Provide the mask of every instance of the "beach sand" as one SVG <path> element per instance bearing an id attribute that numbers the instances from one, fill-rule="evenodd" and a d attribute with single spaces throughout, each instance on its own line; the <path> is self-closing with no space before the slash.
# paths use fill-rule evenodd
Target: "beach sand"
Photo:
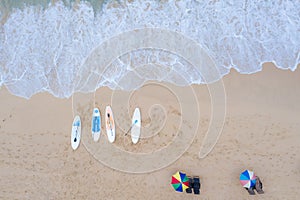
<path id="1" fill-rule="evenodd" d="M 200 159 L 199 153 L 207 132 L 211 128 L 212 108 L 217 110 L 219 105 L 212 105 L 208 86 L 202 85 L 181 88 L 162 83 L 154 83 L 150 82 L 129 97 L 130 93 L 101 88 L 95 94 L 95 103 L 101 112 L 103 121 L 105 106 L 111 103 L 116 120 L 117 135 L 115 144 L 109 144 L 103 128 L 99 143 L 92 142 L 90 130 L 90 121 L 93 105 L 93 94 L 75 94 L 74 99 L 74 114 L 80 114 L 83 124 L 82 142 L 77 150 L 73 151 L 70 144 L 71 125 L 73 120 L 72 99 L 58 99 L 48 94 L 38 94 L 28 100 L 13 96 L 3 87 L 0 91 L 1 102 L 0 123 L 1 144 L 0 157 L 0 199 L 173 199 L 298 199 L 300 194 L 299 188 L 300 184 L 300 68 L 294 72 L 279 70 L 269 63 L 264 65 L 263 71 L 250 75 L 242 75 L 233 70 L 223 80 L 226 96 L 226 116 L 222 133 L 214 148 L 208 155 Z M 201 195 L 176 193 L 170 184 L 171 177 L 178 169 L 190 175 L 201 176 Z M 246 169 L 253 170 L 262 180 L 265 194 L 253 197 L 239 184 L 239 173 Z M 136 105 L 142 110 L 142 138 L 137 145 L 130 144 L 130 136 L 123 135 L 130 126 L 130 117 Z M 134 157 L 137 153 L 142 156 L 137 159 L 130 160 L 130 155 Z M 144 169 L 147 173 L 132 173 L 135 169 L 140 172 Z M 166 155 L 164 149 L 174 150 Z M 115 169 L 108 166 L 111 161 Z"/>

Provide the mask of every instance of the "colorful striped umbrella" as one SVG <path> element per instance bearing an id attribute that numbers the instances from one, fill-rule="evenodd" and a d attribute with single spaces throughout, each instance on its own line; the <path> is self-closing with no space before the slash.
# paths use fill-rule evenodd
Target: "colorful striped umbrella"
<path id="1" fill-rule="evenodd" d="M 254 173 L 254 172 L 247 170 L 246 170 L 240 174 L 240 183 L 241 183 L 243 187 L 247 188 L 254 187 L 256 182 L 256 177 Z"/>
<path id="2" fill-rule="evenodd" d="M 178 173 L 175 173 L 172 177 L 171 183 L 175 190 L 179 192 L 183 192 L 184 191 L 188 188 L 189 188 L 188 178 L 187 178 L 186 174 L 185 174 L 181 172 L 176 172 Z"/>

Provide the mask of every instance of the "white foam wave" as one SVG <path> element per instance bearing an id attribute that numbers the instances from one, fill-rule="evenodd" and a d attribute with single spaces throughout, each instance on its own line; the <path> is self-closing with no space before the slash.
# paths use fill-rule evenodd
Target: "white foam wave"
<path id="1" fill-rule="evenodd" d="M 228 73 L 231 67 L 242 73 L 253 73 L 261 70 L 262 63 L 269 61 L 274 62 L 279 68 L 295 70 L 300 61 L 300 5 L 298 1 L 264 1 L 259 3 L 252 1 L 199 1 L 173 1 L 165 2 L 136 0 L 132 2 L 123 1 L 104 4 L 102 10 L 95 14 L 93 8 L 85 1 L 70 8 L 59 2 L 44 9 L 38 6 L 28 6 L 21 10 L 17 9 L 13 10 L 0 30 L 0 86 L 5 85 L 12 94 L 28 98 L 39 92 L 47 91 L 57 97 L 67 98 L 77 91 L 90 91 L 102 86 L 108 86 L 114 89 L 118 88 L 130 90 L 139 87 L 145 80 L 155 80 L 171 82 L 178 85 L 209 82 L 203 75 L 181 57 L 173 53 L 155 49 L 140 49 L 121 56 L 113 62 L 104 76 L 99 78 L 101 74 L 93 73 L 93 84 L 82 87 L 77 87 L 78 73 L 86 59 L 97 46 L 111 38 L 126 31 L 144 28 L 159 28 L 178 32 L 196 41 L 214 62 L 219 72 L 219 78 Z M 81 74 L 79 79 L 83 80 L 88 78 L 90 74 Z M 94 72 L 93 65 L 86 72 Z M 184 74 L 188 79 L 184 80 L 179 75 Z M 142 66 L 136 69 L 137 65 Z"/>

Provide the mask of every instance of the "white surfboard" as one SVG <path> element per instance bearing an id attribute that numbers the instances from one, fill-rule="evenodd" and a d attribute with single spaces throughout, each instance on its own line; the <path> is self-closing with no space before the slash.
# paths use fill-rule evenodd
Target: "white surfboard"
<path id="1" fill-rule="evenodd" d="M 112 110 L 110 106 L 106 106 L 105 120 L 106 124 L 106 131 L 108 138 L 109 142 L 112 143 L 115 141 L 115 124 Z"/>
<path id="2" fill-rule="evenodd" d="M 76 116 L 75 117 L 73 121 L 71 135 L 71 145 L 74 151 L 75 150 L 78 148 L 78 147 L 80 143 L 81 135 L 81 121 L 79 116 L 78 115 Z"/>
<path id="3" fill-rule="evenodd" d="M 101 127 L 101 119 L 100 112 L 98 108 L 94 108 L 92 118 L 92 124 L 91 126 L 92 136 L 95 142 L 97 142 L 98 141 L 100 137 Z"/>
<path id="4" fill-rule="evenodd" d="M 136 108 L 133 115 L 132 119 L 131 130 L 131 135 L 132 141 L 135 145 L 137 143 L 140 137 L 141 131 L 141 118 L 140 109 L 138 108 Z"/>

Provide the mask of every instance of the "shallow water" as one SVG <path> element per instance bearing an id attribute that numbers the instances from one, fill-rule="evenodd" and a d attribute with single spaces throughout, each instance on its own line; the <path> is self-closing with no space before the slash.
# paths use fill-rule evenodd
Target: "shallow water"
<path id="1" fill-rule="evenodd" d="M 140 0 L 130 1 L 88 1 L 79 3 L 75 1 L 39 1 L 35 0 L 19 1 L 13 1 L 3 0 L 0 5 L 2 24 L 0 28 L 0 86 L 6 86 L 11 93 L 21 97 L 28 98 L 37 93 L 47 91 L 57 97 L 68 98 L 75 92 L 86 92 L 93 91 L 102 86 L 108 86 L 113 89 L 133 90 L 141 86 L 146 80 L 155 80 L 169 82 L 179 85 L 202 84 L 213 82 L 227 74 L 232 67 L 241 73 L 248 74 L 260 71 L 264 62 L 274 62 L 278 68 L 295 70 L 300 61 L 300 5 L 298 1 L 283 1 L 276 3 L 269 1 L 264 1 L 258 4 L 251 1 L 195 1 L 144 1 Z M 161 30 L 158 38 L 151 39 L 156 41 L 149 41 L 149 36 L 120 40 L 126 32 L 146 29 Z M 115 38 L 136 48 L 129 52 L 120 52 L 121 45 L 109 46 Z M 177 48 L 173 48 L 174 44 L 184 44 L 192 39 L 198 46 L 200 54 L 194 55 L 194 50 L 182 45 Z M 100 47 L 105 43 L 109 45 L 104 47 L 111 53 L 116 50 L 118 57 L 110 58 L 99 55 Z M 172 37 L 167 37 L 170 32 L 181 34 L 180 41 L 168 41 Z M 198 57 L 201 68 L 190 62 L 193 56 Z M 218 72 L 217 77 L 210 75 L 216 71 L 211 68 L 216 68 Z M 186 55 L 179 54 L 186 47 Z M 96 63 L 110 63 L 104 67 Z M 141 46 L 134 46 L 134 39 Z M 154 33 L 146 30 L 145 33 Z"/>

